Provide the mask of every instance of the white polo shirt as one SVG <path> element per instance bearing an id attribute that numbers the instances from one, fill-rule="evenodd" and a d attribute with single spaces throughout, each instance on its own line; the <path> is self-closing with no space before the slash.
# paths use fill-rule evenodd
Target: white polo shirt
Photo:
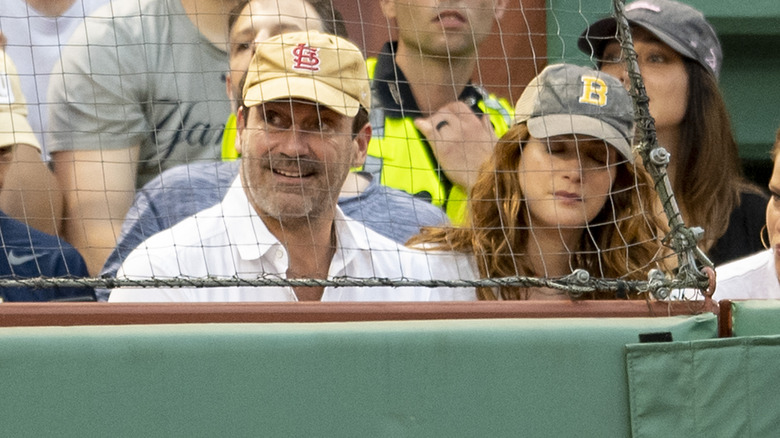
<path id="1" fill-rule="evenodd" d="M 780 299 L 780 285 L 775 267 L 774 255 L 773 250 L 769 249 L 741 259 L 727 263 L 716 268 L 716 276 L 717 285 L 713 296 L 714 300 L 733 299 Z"/>
<path id="2" fill-rule="evenodd" d="M 285 278 L 289 260 L 285 247 L 267 228 L 250 204 L 242 187 L 241 180 L 237 176 L 222 202 L 191 217 L 149 238 L 132 251 L 117 273 L 117 278 L 142 279 L 203 278 L 210 277 L 255 279 L 259 276 Z M 329 269 L 329 278 L 345 277 L 429 280 L 477 279 L 473 257 L 464 254 L 423 251 L 406 248 L 346 217 L 338 208 L 335 220 L 337 247 Z M 109 298 L 112 302 L 297 301 L 293 288 L 272 286 L 260 287 L 231 286 L 215 288 L 123 288 L 113 290 Z M 431 301 L 476 300 L 474 288 L 376 287 L 326 287 L 321 301 Z"/>

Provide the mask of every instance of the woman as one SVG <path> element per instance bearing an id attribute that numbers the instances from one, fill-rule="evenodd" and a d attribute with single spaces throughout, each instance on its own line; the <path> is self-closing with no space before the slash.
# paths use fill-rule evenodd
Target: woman
<path id="1" fill-rule="evenodd" d="M 717 288 L 713 297 L 717 300 L 726 299 L 748 299 L 769 298 L 776 299 L 780 298 L 780 233 L 780 128 L 776 134 L 775 142 L 772 152 L 774 167 L 769 186 L 771 197 L 766 209 L 766 219 L 768 239 L 768 249 L 751 256 L 723 265 L 717 269 Z"/>
<path id="2" fill-rule="evenodd" d="M 473 255 L 479 277 L 490 278 L 519 275 L 539 277 L 561 277 L 581 268 L 598 277 L 633 279 L 646 279 L 648 268 L 657 256 L 660 246 L 654 234 L 658 226 L 654 217 L 646 217 L 644 201 L 651 205 L 654 195 L 644 173 L 635 168 L 630 144 L 633 134 L 633 110 L 630 98 L 616 78 L 584 67 L 560 64 L 547 67 L 528 86 L 517 103 L 515 125 L 500 139 L 471 192 L 469 212 L 470 226 L 461 228 L 427 228 L 408 243 L 438 250 L 452 250 Z M 481 299 L 535 299 L 566 298 L 565 295 L 547 290 L 503 287 L 497 293 L 488 287 L 477 291 Z M 599 296 L 615 298 L 611 293 Z"/>
<path id="3" fill-rule="evenodd" d="M 761 250 L 760 231 L 764 225 L 763 214 L 767 201 L 766 195 L 742 176 L 738 147 L 732 133 L 728 113 L 717 83 L 722 57 L 721 46 L 713 29 L 699 11 L 687 5 L 669 0 L 642 0 L 626 5 L 626 17 L 629 21 L 640 70 L 650 103 L 650 113 L 654 119 L 659 144 L 672 154 L 668 170 L 674 194 L 687 225 L 701 226 L 706 231 L 700 245 L 716 265 Z M 629 83 L 619 43 L 615 38 L 616 23 L 612 17 L 593 23 L 580 37 L 579 48 L 597 59 L 601 70 L 617 77 L 628 87 Z"/>

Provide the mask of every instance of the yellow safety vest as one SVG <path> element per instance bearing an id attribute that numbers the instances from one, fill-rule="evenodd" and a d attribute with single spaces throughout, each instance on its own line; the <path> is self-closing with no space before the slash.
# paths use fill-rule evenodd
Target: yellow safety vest
<path id="1" fill-rule="evenodd" d="M 231 113 L 225 124 L 222 140 L 222 161 L 233 161 L 240 157 L 240 155 L 236 149 L 235 144 L 237 133 L 237 128 L 236 123 L 237 121 L 235 113 Z"/>
<path id="2" fill-rule="evenodd" d="M 368 157 L 364 170 L 379 176 L 381 184 L 398 189 L 419 197 L 427 198 L 432 204 L 444 208 L 451 221 L 455 224 L 462 224 L 466 221 L 468 194 L 465 188 L 450 183 L 438 168 L 430 147 L 423 135 L 415 128 L 412 117 L 398 118 L 384 117 L 384 126 L 377 126 L 381 122 L 371 118 L 373 133 L 368 149 Z M 513 108 L 507 100 L 498 98 L 494 95 L 485 93 L 485 98 L 476 104 L 489 117 L 497 136 L 500 137 L 512 126 Z M 373 79 L 377 58 L 369 58 L 367 62 L 369 77 Z"/>

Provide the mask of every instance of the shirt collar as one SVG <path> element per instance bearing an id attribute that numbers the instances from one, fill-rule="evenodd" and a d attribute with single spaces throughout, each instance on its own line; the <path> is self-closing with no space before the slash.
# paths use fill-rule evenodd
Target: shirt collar
<path id="1" fill-rule="evenodd" d="M 237 248 L 240 257 L 244 260 L 256 260 L 277 249 L 282 249 L 286 253 L 284 246 L 269 230 L 251 205 L 246 195 L 239 175 L 234 180 L 221 203 L 224 221 L 230 243 Z M 346 217 L 337 205 L 334 217 L 337 247 L 329 271 L 331 275 L 339 275 L 352 261 L 361 249 L 368 248 L 367 239 L 364 233 L 358 231 L 363 228 L 353 220 Z"/>
<path id="2" fill-rule="evenodd" d="M 229 242 L 236 247 L 241 258 L 245 260 L 254 260 L 264 256 L 270 251 L 282 246 L 280 241 L 270 232 L 249 202 L 243 187 L 240 174 L 234 180 L 221 203 L 222 211 Z"/>

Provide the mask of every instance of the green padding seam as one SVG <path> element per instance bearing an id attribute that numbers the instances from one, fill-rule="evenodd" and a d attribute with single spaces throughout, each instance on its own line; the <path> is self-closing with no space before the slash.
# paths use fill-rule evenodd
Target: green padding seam
<path id="1" fill-rule="evenodd" d="M 630 400 L 632 438 L 650 437 L 776 437 L 780 428 L 778 378 L 780 371 L 780 336 L 733 338 L 659 344 L 636 344 L 627 346 L 627 364 Z"/>

